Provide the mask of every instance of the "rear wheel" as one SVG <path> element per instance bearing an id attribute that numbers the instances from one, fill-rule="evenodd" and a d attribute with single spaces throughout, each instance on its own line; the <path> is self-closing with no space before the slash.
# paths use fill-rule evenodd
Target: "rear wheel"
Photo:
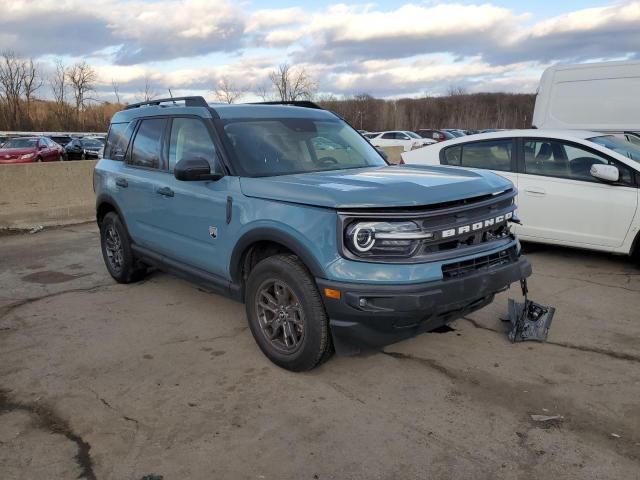
<path id="1" fill-rule="evenodd" d="M 130 283 L 139 280 L 144 276 L 146 269 L 142 264 L 135 259 L 131 247 L 128 234 L 117 213 L 110 212 L 105 215 L 100 225 L 101 247 L 105 264 L 111 276 L 119 283 Z"/>
<path id="2" fill-rule="evenodd" d="M 253 336 L 263 353 L 274 363 L 283 368 L 294 371 L 302 371 L 312 369 L 331 356 L 332 348 L 328 320 L 323 304 L 313 278 L 295 255 L 280 254 L 263 259 L 251 272 L 247 284 L 245 301 L 248 320 Z"/>

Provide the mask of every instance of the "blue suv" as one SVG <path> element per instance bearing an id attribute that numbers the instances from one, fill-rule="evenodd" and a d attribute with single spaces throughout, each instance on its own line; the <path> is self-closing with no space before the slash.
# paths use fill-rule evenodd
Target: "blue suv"
<path id="1" fill-rule="evenodd" d="M 509 227 L 514 218 L 516 190 L 510 182 L 489 172 L 467 171 L 455 168 L 389 165 L 383 155 L 340 117 L 309 102 L 282 104 L 209 105 L 202 97 L 184 97 L 133 104 L 113 116 L 103 157 L 95 168 L 94 183 L 103 257 L 108 271 L 118 283 L 138 281 L 151 266 L 188 278 L 211 290 L 244 302 L 251 331 L 259 347 L 274 364 L 295 371 L 312 369 L 333 353 L 347 354 L 392 343 L 438 327 L 490 303 L 496 294 L 530 275 L 531 269 Z"/>

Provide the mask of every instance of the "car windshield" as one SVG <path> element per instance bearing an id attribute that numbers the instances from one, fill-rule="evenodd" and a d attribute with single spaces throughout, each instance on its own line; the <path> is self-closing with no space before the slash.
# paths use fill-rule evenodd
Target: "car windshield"
<path id="1" fill-rule="evenodd" d="M 37 139 L 31 138 L 17 138 L 15 139 L 11 139 L 5 142 L 2 146 L 2 148 L 35 148 L 37 144 Z"/>
<path id="2" fill-rule="evenodd" d="M 234 154 L 236 164 L 243 175 L 253 177 L 283 175 L 298 173 L 360 168 L 387 165 L 380 154 L 357 132 L 340 119 L 269 118 L 267 119 L 231 119 L 224 122 L 225 143 L 229 144 Z"/>
<path id="3" fill-rule="evenodd" d="M 103 147 L 103 144 L 99 141 L 95 139 L 84 139 L 82 142 L 83 147 L 88 148 L 94 148 L 98 149 Z"/>
<path id="4" fill-rule="evenodd" d="M 413 132 L 409 131 L 405 132 L 403 133 L 405 133 L 412 138 L 419 139 L 423 139 L 419 135 Z"/>
<path id="5" fill-rule="evenodd" d="M 640 162 L 640 146 L 634 144 L 624 139 L 610 135 L 600 136 L 587 139 L 590 141 L 614 151 L 635 161 Z"/>

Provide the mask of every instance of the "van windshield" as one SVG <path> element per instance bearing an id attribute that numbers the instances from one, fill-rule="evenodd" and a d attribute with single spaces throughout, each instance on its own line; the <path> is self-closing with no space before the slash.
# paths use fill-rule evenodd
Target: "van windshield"
<path id="1" fill-rule="evenodd" d="M 385 161 L 373 146 L 348 125 L 339 119 L 280 118 L 259 119 L 231 119 L 223 122 L 225 141 L 230 147 L 235 157 L 235 163 L 243 175 L 253 177 L 282 175 L 309 172 L 348 169 L 386 165 Z"/>
<path id="2" fill-rule="evenodd" d="M 640 147 L 624 139 L 611 135 L 604 136 L 600 136 L 587 139 L 590 141 L 607 148 L 638 162 L 640 162 Z"/>

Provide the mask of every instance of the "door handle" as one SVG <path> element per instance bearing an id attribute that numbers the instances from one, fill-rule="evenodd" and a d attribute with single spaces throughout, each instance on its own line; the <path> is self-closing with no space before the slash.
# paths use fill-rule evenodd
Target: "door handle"
<path id="1" fill-rule="evenodd" d="M 525 189 L 525 193 L 526 192 L 535 196 L 542 196 L 546 195 L 546 191 L 543 189 Z"/>
<path id="2" fill-rule="evenodd" d="M 161 195 L 169 197 L 173 197 L 174 195 L 174 191 L 168 187 L 161 187 L 156 190 L 157 193 Z"/>
<path id="3" fill-rule="evenodd" d="M 126 179 L 122 178 L 117 178 L 116 181 L 116 185 L 123 188 L 127 188 L 128 187 L 128 183 Z"/>

